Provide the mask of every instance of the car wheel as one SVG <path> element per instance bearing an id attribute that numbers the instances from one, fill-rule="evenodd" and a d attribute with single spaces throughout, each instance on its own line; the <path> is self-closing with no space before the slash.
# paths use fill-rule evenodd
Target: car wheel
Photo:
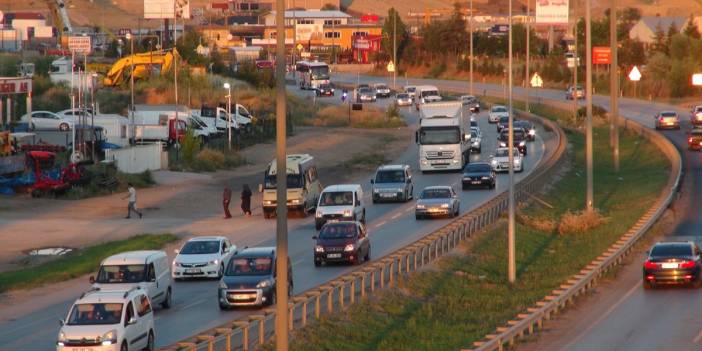
<path id="1" fill-rule="evenodd" d="M 365 255 L 364 258 L 364 262 L 366 262 L 370 261 L 371 254 L 370 256 L 371 249 L 370 245 L 369 245 Z"/>
<path id="2" fill-rule="evenodd" d="M 361 224 L 362 222 L 365 226 L 366 222 L 366 216 L 365 209 L 362 214 Z"/>
<path id="3" fill-rule="evenodd" d="M 228 310 L 229 308 L 229 307 L 225 305 L 220 302 L 218 305 L 220 310 Z"/>
<path id="4" fill-rule="evenodd" d="M 322 264 L 321 260 L 314 260 L 314 264 L 316 267 L 320 267 Z"/>
<path id="5" fill-rule="evenodd" d="M 222 278 L 224 270 L 223 264 L 221 264 L 219 268 L 219 270 L 217 276 L 218 279 Z"/>
<path id="6" fill-rule="evenodd" d="M 172 303 L 172 291 L 170 287 L 169 287 L 167 291 L 166 296 L 164 300 L 161 304 L 162 308 L 167 309 L 168 309 L 171 307 Z"/>
<path id="7" fill-rule="evenodd" d="M 417 214 L 415 216 L 416 220 L 421 220 L 422 219 L 421 215 Z"/>
<path id="8" fill-rule="evenodd" d="M 128 348 L 126 342 L 123 342 L 120 348 L 121 351 L 128 351 Z"/>
<path id="9" fill-rule="evenodd" d="M 477 152 L 477 153 L 481 153 L 481 147 L 478 147 Z"/>
<path id="10" fill-rule="evenodd" d="M 467 190 L 470 188 L 468 186 L 464 184 L 463 186 L 462 184 L 462 190 Z"/>
<path id="11" fill-rule="evenodd" d="M 147 342 L 147 346 L 144 349 L 144 351 L 154 351 L 154 336 L 152 331 L 150 331 L 149 334 Z"/>
<path id="12" fill-rule="evenodd" d="M 68 131 L 70 127 L 69 126 L 67 123 L 61 123 L 59 126 L 59 130 L 62 131 Z"/>
<path id="13" fill-rule="evenodd" d="M 270 298 L 268 302 L 267 303 L 268 306 L 275 305 L 276 301 L 276 295 L 275 290 L 273 290 L 270 295 Z"/>
<path id="14" fill-rule="evenodd" d="M 697 279 L 692 282 L 692 287 L 696 289 L 702 287 L 702 277 L 698 277 Z"/>
<path id="15" fill-rule="evenodd" d="M 655 288 L 655 283 L 654 283 L 644 280 L 643 284 L 643 288 L 647 290 Z"/>

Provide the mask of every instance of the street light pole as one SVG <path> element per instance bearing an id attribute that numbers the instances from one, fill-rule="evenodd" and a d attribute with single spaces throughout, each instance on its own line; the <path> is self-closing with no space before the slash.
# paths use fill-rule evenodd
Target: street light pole
<path id="1" fill-rule="evenodd" d="M 231 87 L 230 83 L 226 82 L 223 86 L 227 91 L 228 93 L 226 97 L 227 99 L 227 119 L 228 139 L 228 147 L 230 151 L 232 148 L 231 122 Z"/>
<path id="2" fill-rule="evenodd" d="M 618 99 L 619 83 L 617 74 L 618 68 L 617 26 L 616 5 L 616 0 L 610 0 L 610 49 L 611 53 L 610 74 L 610 98 L 611 102 L 610 133 L 610 137 L 613 154 L 613 162 L 615 174 L 619 172 L 619 146 L 618 123 L 619 112 L 618 111 Z"/>
<path id="3" fill-rule="evenodd" d="M 586 8 L 586 92 L 586 110 L 587 114 L 586 119 L 586 180 L 587 187 L 586 194 L 586 207 L 587 211 L 593 211 L 593 152 L 592 129 L 592 65 L 591 20 L 591 0 L 585 0 Z"/>
<path id="4" fill-rule="evenodd" d="M 572 1 L 573 5 L 573 9 L 574 27 L 573 31 L 574 33 L 574 56 L 573 79 L 573 88 L 571 91 L 573 102 L 573 108 L 574 120 L 577 121 L 578 105 L 578 91 L 577 86 L 578 78 L 577 80 L 579 64 L 578 41 L 578 20 L 576 8 L 577 1 Z"/>
<path id="5" fill-rule="evenodd" d="M 396 80 L 397 62 L 396 49 L 397 51 L 396 44 L 396 26 L 397 12 L 398 11 L 394 10 L 393 15 L 393 63 L 395 67 L 394 66 L 393 73 L 393 90 L 396 90 Z"/>
<path id="6" fill-rule="evenodd" d="M 529 93 L 530 83 L 529 85 L 530 79 L 530 0 L 527 0 L 526 25 L 526 51 L 525 84 L 526 91 L 525 108 L 526 112 L 530 112 L 529 97 L 530 97 Z"/>
<path id="7" fill-rule="evenodd" d="M 508 54 L 508 103 L 509 107 L 508 130 L 508 143 L 509 181 L 508 238 L 508 279 L 510 283 L 514 283 L 516 279 L 516 264 L 515 241 L 515 210 L 514 177 L 514 146 L 513 123 L 513 39 L 512 0 L 509 0 L 509 23 Z"/>
<path id="8" fill-rule="evenodd" d="M 131 137 L 132 143 L 136 142 L 134 137 L 135 133 L 135 118 L 134 113 L 135 109 L 134 92 L 134 57 L 133 38 L 130 32 L 126 34 L 126 39 L 130 41 L 130 87 L 131 103 L 130 107 L 131 127 L 131 131 L 132 139 Z"/>
<path id="9" fill-rule="evenodd" d="M 473 54 L 474 56 L 473 47 L 473 0 L 470 0 L 470 9 L 469 32 L 469 56 L 470 54 L 469 61 L 469 75 L 470 79 L 469 88 L 469 94 L 474 96 L 473 87 Z"/>
<path id="10" fill-rule="evenodd" d="M 288 298 L 289 294 L 288 273 L 287 193 L 286 130 L 286 104 L 285 81 L 285 4 L 284 0 L 276 0 L 276 26 L 277 30 L 276 45 L 276 164 L 277 171 L 276 176 L 277 199 L 276 208 L 276 248 L 277 254 L 276 269 L 277 273 L 275 289 L 276 299 L 275 335 L 276 351 L 288 351 Z"/>

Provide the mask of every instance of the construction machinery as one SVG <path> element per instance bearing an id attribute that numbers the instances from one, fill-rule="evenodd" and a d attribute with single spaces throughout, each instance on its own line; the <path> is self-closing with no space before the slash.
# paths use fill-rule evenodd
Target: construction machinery
<path id="1" fill-rule="evenodd" d="M 73 28 L 68 15 L 65 4 L 63 0 L 44 0 L 50 11 L 51 16 L 53 20 L 54 27 L 56 27 L 59 33 L 59 42 L 64 49 L 68 46 L 68 38 L 73 32 Z"/>
<path id="2" fill-rule="evenodd" d="M 133 74 L 135 80 L 145 78 L 152 74 L 157 74 L 168 71 L 172 68 L 174 55 L 178 55 L 177 49 L 170 49 L 168 50 L 161 50 L 142 53 L 126 56 L 115 62 L 107 73 L 103 81 L 103 86 L 118 86 L 124 82 L 129 81 L 130 77 L 129 75 Z"/>

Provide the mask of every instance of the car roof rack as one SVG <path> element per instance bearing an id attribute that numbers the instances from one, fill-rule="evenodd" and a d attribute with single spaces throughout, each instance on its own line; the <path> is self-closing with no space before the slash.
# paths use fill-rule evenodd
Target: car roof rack
<path id="1" fill-rule="evenodd" d="M 142 287 L 138 285 L 131 288 L 124 293 L 123 298 L 126 298 L 130 293 L 134 291 L 142 289 L 140 288 Z"/>
<path id="2" fill-rule="evenodd" d="M 100 287 L 93 287 L 87 291 L 83 292 L 80 296 L 80 299 L 84 298 L 86 296 L 91 293 L 95 292 L 99 292 L 101 290 Z"/>

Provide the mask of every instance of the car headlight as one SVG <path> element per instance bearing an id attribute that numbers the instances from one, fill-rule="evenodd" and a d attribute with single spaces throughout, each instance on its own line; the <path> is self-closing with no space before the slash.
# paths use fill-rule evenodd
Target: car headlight
<path id="1" fill-rule="evenodd" d="M 520 143 L 519 141 L 519 146 L 525 146 L 526 144 L 526 142 L 525 141 L 521 141 Z"/>
<path id="2" fill-rule="evenodd" d="M 219 284 L 218 288 L 221 289 L 228 289 L 228 287 L 226 283 L 222 280 L 219 283 Z"/>
<path id="3" fill-rule="evenodd" d="M 345 252 L 350 252 L 354 250 L 355 249 L 354 244 L 347 244 L 344 249 Z"/>
<path id="4" fill-rule="evenodd" d="M 321 218 L 323 215 L 321 211 L 316 211 L 315 216 L 317 218 Z"/>
<path id="5" fill-rule="evenodd" d="M 404 189 L 402 188 L 399 188 L 395 189 L 395 192 L 404 192 Z"/>
<path id="6" fill-rule="evenodd" d="M 256 288 L 265 288 L 270 286 L 271 284 L 270 280 L 264 280 L 260 282 L 256 285 Z"/>
<path id="7" fill-rule="evenodd" d="M 263 203 L 265 205 L 271 205 L 273 202 L 269 200 L 264 200 Z"/>
<path id="8" fill-rule="evenodd" d="M 175 267 L 180 267 L 181 265 L 181 263 L 176 261 L 177 260 L 173 260 L 172 266 L 173 265 Z"/>
<path id="9" fill-rule="evenodd" d="M 488 180 L 491 178 L 487 176 L 484 176 L 480 178 L 483 180 Z"/>
<path id="10" fill-rule="evenodd" d="M 497 165 L 498 164 L 497 160 L 493 159 L 491 161 L 492 166 L 493 165 Z"/>
<path id="11" fill-rule="evenodd" d="M 214 259 L 216 260 L 210 261 L 209 260 L 208 265 L 217 265 L 219 264 L 219 260 L 218 259 Z"/>
<path id="12" fill-rule="evenodd" d="M 380 192 L 379 189 L 375 189 L 374 187 L 373 192 L 377 194 L 378 193 Z"/>
<path id="13" fill-rule="evenodd" d="M 352 215 L 352 211 L 350 210 L 344 210 L 343 215 L 345 217 L 351 217 Z"/>
<path id="14" fill-rule="evenodd" d="M 302 201 L 299 199 L 292 199 L 291 202 L 293 204 L 298 204 Z"/>
<path id="15" fill-rule="evenodd" d="M 116 330 L 112 330 L 102 335 L 100 339 L 103 346 L 107 346 L 118 343 L 117 342 L 117 332 Z"/>
<path id="16" fill-rule="evenodd" d="M 315 252 L 322 253 L 325 251 L 323 246 L 319 245 L 315 245 Z"/>
<path id="17" fill-rule="evenodd" d="M 500 142 L 500 147 L 506 147 L 507 146 L 505 142 Z"/>
<path id="18" fill-rule="evenodd" d="M 515 164 L 519 164 L 521 163 L 521 159 L 519 158 L 515 158 L 514 161 Z"/>
<path id="19" fill-rule="evenodd" d="M 421 204 L 417 204 L 416 207 L 416 209 L 425 209 L 426 207 L 425 205 Z"/>
<path id="20" fill-rule="evenodd" d="M 535 135 L 536 131 L 533 129 L 532 129 L 528 131 L 529 135 L 533 135 L 531 136 Z"/>
<path id="21" fill-rule="evenodd" d="M 441 204 L 441 208 L 448 208 L 449 206 L 449 204 Z"/>
<path id="22" fill-rule="evenodd" d="M 428 164 L 428 160 L 422 159 L 421 162 L 422 165 L 426 165 Z"/>
<path id="23" fill-rule="evenodd" d="M 60 346 L 64 346 L 64 344 L 66 340 L 66 336 L 64 332 L 62 331 L 61 331 L 58 336 L 57 344 Z"/>

